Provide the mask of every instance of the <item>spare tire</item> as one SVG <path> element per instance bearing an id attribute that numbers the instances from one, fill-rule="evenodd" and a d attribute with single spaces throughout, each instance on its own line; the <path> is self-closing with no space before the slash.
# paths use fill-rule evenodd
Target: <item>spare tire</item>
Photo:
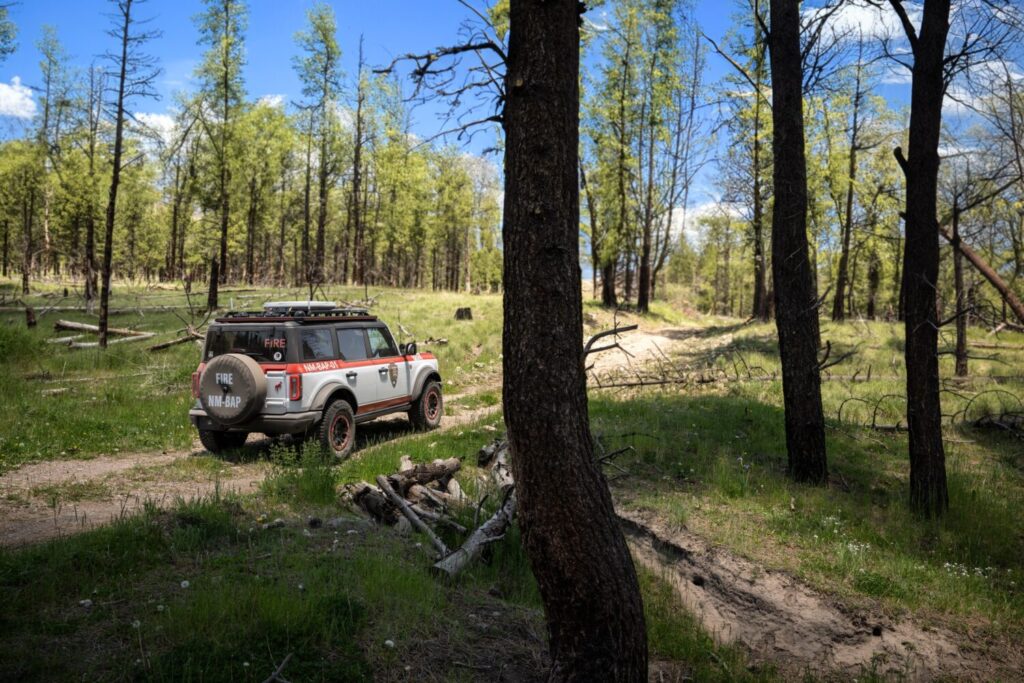
<path id="1" fill-rule="evenodd" d="M 223 425 L 236 425 L 242 423 L 263 406 L 267 389 L 266 378 L 259 364 L 249 357 L 241 354 L 225 354 L 214 358 L 207 363 L 200 378 L 199 395 L 200 401 L 209 418 Z"/>

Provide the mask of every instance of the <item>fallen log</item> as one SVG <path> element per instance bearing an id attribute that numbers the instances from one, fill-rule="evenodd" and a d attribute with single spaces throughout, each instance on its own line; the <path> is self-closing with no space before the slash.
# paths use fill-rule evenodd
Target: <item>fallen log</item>
<path id="1" fill-rule="evenodd" d="M 468 529 L 462 525 L 446 517 L 440 513 L 422 507 L 416 504 L 412 504 L 411 507 L 414 512 L 422 518 L 427 519 L 433 522 L 447 526 L 462 534 L 468 533 Z"/>
<path id="2" fill-rule="evenodd" d="M 939 225 L 939 231 L 943 238 L 962 254 L 974 267 L 997 291 L 1020 322 L 1024 325 L 1024 305 L 1009 286 L 988 263 L 961 238 L 957 239 L 949 228 L 944 225 Z"/>
<path id="3" fill-rule="evenodd" d="M 374 519 L 390 526 L 396 524 L 399 518 L 397 510 L 377 488 L 366 482 L 360 482 L 349 487 L 354 503 Z"/>
<path id="4" fill-rule="evenodd" d="M 115 339 L 108 339 L 107 345 L 109 345 L 145 340 L 156 336 L 155 333 L 146 332 L 127 336 L 119 337 Z M 95 348 L 99 347 L 99 341 L 94 342 L 69 342 L 68 347 L 72 349 L 78 349 Z"/>
<path id="5" fill-rule="evenodd" d="M 51 344 L 61 344 L 65 345 L 77 339 L 84 337 L 83 333 L 74 335 L 53 338 L 46 340 L 46 343 Z"/>
<path id="6" fill-rule="evenodd" d="M 453 578 L 482 553 L 485 547 L 504 538 L 516 514 L 516 498 L 514 490 L 510 490 L 505 500 L 494 515 L 486 522 L 475 530 L 459 549 L 444 557 L 433 565 L 433 570 L 438 574 Z"/>
<path id="7" fill-rule="evenodd" d="M 480 450 L 489 452 L 488 459 L 493 460 L 494 464 L 491 470 L 491 476 L 504 498 L 502 503 L 492 517 L 474 531 L 459 549 L 435 563 L 433 568 L 434 572 L 452 579 L 484 551 L 485 547 L 504 538 L 515 517 L 517 506 L 514 488 L 514 482 L 508 462 L 509 450 L 507 441 L 501 440 Z"/>
<path id="8" fill-rule="evenodd" d="M 443 488 L 447 485 L 448 481 L 461 468 L 461 462 L 456 458 L 450 458 L 446 460 L 435 460 L 431 463 L 415 465 L 411 468 L 405 469 L 390 477 L 399 493 L 403 496 L 407 494 L 410 488 L 416 485 L 423 486 L 436 480 Z"/>
<path id="9" fill-rule="evenodd" d="M 205 335 L 189 327 L 188 331 L 186 335 L 169 341 L 160 343 L 149 347 L 148 351 L 158 351 L 194 340 L 201 340 L 205 339 Z"/>
<path id="10" fill-rule="evenodd" d="M 378 475 L 376 479 L 379 487 L 391 502 L 396 506 L 415 528 L 427 536 L 438 551 L 441 557 L 448 555 L 449 551 L 447 547 L 410 507 L 409 503 L 395 492 L 385 475 Z"/>
<path id="11" fill-rule="evenodd" d="M 64 320 L 59 320 L 54 323 L 54 330 L 66 330 L 79 332 L 100 333 L 99 326 L 90 324 Z M 145 335 L 154 336 L 154 334 L 123 328 L 107 328 L 108 335 L 129 336 L 138 336 Z"/>

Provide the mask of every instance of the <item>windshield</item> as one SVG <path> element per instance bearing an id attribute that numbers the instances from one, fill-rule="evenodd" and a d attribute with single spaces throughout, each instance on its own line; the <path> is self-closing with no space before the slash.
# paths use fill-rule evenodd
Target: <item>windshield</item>
<path id="1" fill-rule="evenodd" d="M 286 340 L 283 327 L 269 326 L 262 326 L 258 328 L 215 328 L 208 331 L 205 356 L 207 360 L 217 356 L 229 353 L 238 353 L 247 355 L 260 362 L 283 362 L 286 357 Z"/>

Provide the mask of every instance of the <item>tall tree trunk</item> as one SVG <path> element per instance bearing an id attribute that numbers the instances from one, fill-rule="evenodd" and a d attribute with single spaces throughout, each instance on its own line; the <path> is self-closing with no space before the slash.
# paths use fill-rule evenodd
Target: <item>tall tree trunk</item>
<path id="1" fill-rule="evenodd" d="M 873 248 L 869 255 L 868 278 L 868 298 L 866 312 L 867 317 L 872 320 L 875 320 L 877 316 L 877 295 L 881 278 L 881 262 L 876 252 Z"/>
<path id="2" fill-rule="evenodd" d="M 590 241 L 592 276 L 592 296 L 596 299 L 598 295 L 597 288 L 598 271 L 600 267 L 600 246 L 596 236 L 599 234 L 599 227 L 595 203 L 590 187 L 588 183 L 583 163 L 581 158 L 579 167 L 580 175 L 580 183 L 583 190 L 584 190 L 590 224 Z"/>
<path id="3" fill-rule="evenodd" d="M 302 282 L 310 285 L 313 281 L 313 271 L 310 248 L 310 237 L 312 217 L 311 198 L 312 168 L 312 147 L 314 122 L 312 110 L 309 114 L 310 120 L 307 138 L 306 160 L 304 190 L 302 248 L 302 263 L 303 273 Z"/>
<path id="4" fill-rule="evenodd" d="M 847 174 L 848 184 L 845 201 L 845 210 L 842 228 L 841 246 L 832 316 L 833 321 L 841 321 L 845 320 L 847 286 L 848 282 L 848 267 L 852 232 L 854 196 L 857 171 L 857 155 L 859 150 L 860 110 L 864 95 L 862 87 L 862 71 L 861 62 L 858 62 L 855 72 L 855 89 L 854 93 L 849 156 Z"/>
<path id="5" fill-rule="evenodd" d="M 770 39 L 774 162 L 773 171 L 775 194 L 772 233 L 772 260 L 777 324 L 783 379 L 786 441 L 788 454 L 788 474 L 796 480 L 820 484 L 827 482 L 827 465 L 817 352 L 819 324 L 807 243 L 807 184 L 802 103 L 802 69 L 799 0 L 771 0 L 771 35 Z"/>
<path id="6" fill-rule="evenodd" d="M 762 150 L 761 115 L 762 98 L 760 92 L 762 68 L 760 63 L 756 66 L 757 82 L 757 90 L 754 94 L 754 128 L 752 172 L 752 195 L 753 213 L 752 218 L 754 273 L 754 290 L 752 314 L 760 320 L 766 322 L 769 318 L 769 307 L 766 282 L 767 276 L 767 267 L 764 249 L 764 201 L 761 180 L 761 154 Z"/>
<path id="7" fill-rule="evenodd" d="M 33 222 L 35 211 L 35 184 L 30 187 L 28 200 L 23 202 L 23 243 L 22 278 L 22 294 L 26 295 L 30 294 L 30 280 L 34 267 L 34 255 Z"/>
<path id="8" fill-rule="evenodd" d="M 318 202 L 315 261 L 316 279 L 318 283 L 325 281 L 325 261 L 326 247 L 325 240 L 329 195 L 329 128 L 327 108 L 330 104 L 326 102 L 323 104 L 319 158 L 318 187 Z"/>
<path id="9" fill-rule="evenodd" d="M 960 238 L 959 225 L 960 211 L 954 202 L 952 223 L 955 302 L 956 306 L 955 311 L 956 318 L 955 375 L 959 377 L 966 377 L 968 373 L 967 326 L 966 294 L 964 285 L 963 262 L 963 257 L 959 249 Z"/>
<path id="10" fill-rule="evenodd" d="M 256 229 L 258 200 L 257 183 L 255 175 L 250 179 L 249 188 L 249 207 L 247 215 L 246 252 L 246 282 L 250 285 L 254 284 L 255 255 Z"/>
<path id="11" fill-rule="evenodd" d="M 617 307 L 618 303 L 616 289 L 617 259 L 613 257 L 607 260 L 602 267 L 601 272 L 601 297 L 602 305 L 606 307 Z"/>
<path id="12" fill-rule="evenodd" d="M 112 163 L 112 173 L 106 213 L 105 232 L 102 267 L 99 327 L 99 348 L 107 348 L 109 303 L 110 292 L 113 236 L 116 214 L 117 197 L 120 178 L 123 138 L 125 90 L 129 55 L 129 33 L 131 22 L 131 12 L 132 0 L 124 0 L 123 11 L 123 24 L 121 30 L 121 49 L 118 90 L 116 106 L 114 149 Z"/>
<path id="13" fill-rule="evenodd" d="M 275 283 L 282 287 L 285 281 L 285 258 L 286 236 L 286 229 L 288 214 L 286 200 L 288 192 L 288 185 L 287 170 L 282 168 L 282 186 L 280 200 L 280 220 L 279 224 L 278 255 L 275 268 Z"/>
<path id="14" fill-rule="evenodd" d="M 504 120 L 506 135 L 504 221 L 504 403 L 524 546 L 544 602 L 550 640 L 552 681 L 647 681 L 646 636 L 638 582 L 630 555 L 617 522 L 607 485 L 593 454 L 589 426 L 582 349 L 582 310 L 578 245 L 579 4 L 574 0 L 512 0 Z"/>
<path id="15" fill-rule="evenodd" d="M 949 26 L 950 0 L 925 0 L 920 35 L 911 40 L 914 52 L 908 156 L 904 161 L 897 150 L 907 181 L 906 214 L 906 238 L 902 279 L 904 296 L 910 471 L 910 502 L 913 509 L 926 517 L 940 516 L 949 508 L 942 434 L 937 347 L 938 324 L 936 306 L 939 253 L 937 214 L 937 182 L 942 105 L 945 91 L 944 74 L 945 44 Z"/>
<path id="16" fill-rule="evenodd" d="M 3 244 L 2 267 L 2 276 L 7 279 L 9 272 L 9 222 L 6 218 L 3 222 Z"/>

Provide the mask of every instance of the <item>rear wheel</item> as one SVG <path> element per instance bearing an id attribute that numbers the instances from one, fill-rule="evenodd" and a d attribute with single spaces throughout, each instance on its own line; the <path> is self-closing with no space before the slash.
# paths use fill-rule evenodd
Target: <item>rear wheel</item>
<path id="1" fill-rule="evenodd" d="M 227 432 L 208 430 L 199 430 L 199 439 L 204 448 L 211 453 L 218 454 L 231 450 L 241 448 L 245 443 L 248 436 L 247 432 Z"/>
<path id="2" fill-rule="evenodd" d="M 345 400 L 335 400 L 327 409 L 321 422 L 319 433 L 319 441 L 323 451 L 337 459 L 342 460 L 349 456 L 355 443 L 356 426 L 352 406 Z"/>
<path id="3" fill-rule="evenodd" d="M 433 429 L 439 426 L 443 413 L 443 401 L 440 382 L 432 381 L 427 384 L 409 412 L 410 420 L 415 428 L 421 430 Z"/>

